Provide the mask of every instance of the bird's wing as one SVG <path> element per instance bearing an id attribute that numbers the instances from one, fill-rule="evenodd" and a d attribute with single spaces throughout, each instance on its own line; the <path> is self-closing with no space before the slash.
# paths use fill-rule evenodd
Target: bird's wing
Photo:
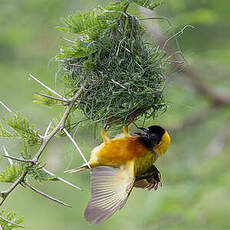
<path id="1" fill-rule="evenodd" d="M 133 187 L 134 181 L 135 180 L 134 173 L 134 163 L 130 163 L 126 165 L 119 168 L 104 166 L 97 167 L 92 169 L 91 174 L 91 197 L 89 202 L 85 210 L 84 214 L 85 220 L 91 224 L 98 224 L 104 221 L 124 206 Z"/>

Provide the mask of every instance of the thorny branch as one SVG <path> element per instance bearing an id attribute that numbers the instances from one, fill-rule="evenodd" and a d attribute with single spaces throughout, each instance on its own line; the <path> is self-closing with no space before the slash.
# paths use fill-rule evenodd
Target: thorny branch
<path id="1" fill-rule="evenodd" d="M 45 192 L 42 192 L 34 187 L 30 184 L 26 182 L 22 182 L 22 185 L 24 185 L 29 188 L 33 191 L 45 197 L 46 198 L 58 203 L 59 204 L 60 204 L 67 207 L 71 207 L 71 206 L 65 203 L 64 202 L 57 199 L 49 195 L 44 193 Z"/>
<path id="2" fill-rule="evenodd" d="M 8 154 L 4 146 L 3 145 L 3 149 L 5 153 L 6 154 L 2 156 L 5 157 L 8 159 L 8 160 L 11 166 L 13 164 L 11 160 L 10 162 L 10 159 L 13 160 L 20 162 L 29 163 L 33 163 L 33 161 L 31 160 L 24 159 L 11 156 Z M 66 180 L 62 178 L 57 176 L 53 173 L 44 168 L 42 168 L 43 171 L 48 174 L 52 176 L 56 176 L 56 177 L 58 180 L 79 190 L 83 190 L 82 189 Z"/>
<path id="3" fill-rule="evenodd" d="M 154 23 L 150 24 L 146 24 L 147 31 L 157 42 L 159 46 L 163 47 L 166 52 L 170 58 L 169 62 L 173 63 L 174 67 L 180 70 L 184 75 L 190 79 L 191 84 L 196 91 L 202 96 L 210 100 L 212 105 L 207 111 L 203 111 L 187 121 L 186 121 L 178 128 L 182 129 L 188 126 L 196 124 L 205 119 L 207 114 L 212 114 L 209 112 L 217 108 L 215 107 L 230 105 L 230 95 L 226 94 L 221 94 L 213 88 L 203 82 L 201 77 L 198 71 L 193 67 L 184 64 L 182 69 L 180 64 L 184 61 L 179 51 L 177 54 L 173 48 L 169 46 L 168 41 L 165 37 L 160 28 L 158 24 Z M 65 103 L 66 107 L 64 114 L 57 126 L 48 134 L 51 124 L 48 126 L 44 136 L 40 136 L 42 140 L 42 144 L 37 152 L 34 156 L 32 160 L 26 160 L 14 157 L 9 155 L 5 148 L 3 147 L 6 159 L 7 157 L 11 165 L 13 160 L 20 161 L 28 163 L 32 166 L 38 163 L 38 161 L 47 145 L 51 139 L 55 136 L 58 131 L 64 131 L 69 138 L 73 143 L 78 150 L 79 148 L 75 141 L 74 142 L 72 138 L 65 128 L 65 123 L 67 119 L 74 104 L 81 93 L 84 89 L 84 83 L 79 90 L 71 99 L 67 99 L 50 88 L 33 76 L 34 75 L 29 74 L 30 78 L 31 78 L 41 85 L 57 97 L 52 96 L 39 93 L 40 95 L 51 99 L 60 101 Z M 40 191 L 25 181 L 26 176 L 28 172 L 26 169 L 7 190 L 0 192 L 1 199 L 0 206 L 3 204 L 6 199 L 15 188 L 19 185 L 23 185 L 27 187 L 45 197 L 65 206 L 70 206 Z M 226 136 L 229 136 L 229 125 L 224 132 L 221 132 L 221 135 L 216 137 L 207 149 L 207 156 L 212 156 L 216 154 L 219 150 L 218 148 L 214 153 L 209 151 L 210 147 L 216 142 L 221 142 L 224 144 L 226 141 Z M 153 12 L 143 8 L 141 8 L 142 15 L 143 14 L 153 18 Z M 61 181 L 78 189 L 81 189 L 76 186 L 65 180 L 62 178 L 56 177 Z M 18 225 L 0 216 L 0 220 L 1 219 L 7 222 L 16 226 L 22 227 Z M 4 103 L 0 101 L 0 103 L 8 112 L 13 113 Z M 51 175 L 55 175 L 54 174 L 43 168 L 45 172 Z M 83 154 L 79 151 L 84 161 L 87 162 Z M 117 82 L 113 83 L 118 84 L 122 87 L 124 87 Z"/>
<path id="4" fill-rule="evenodd" d="M 17 224 L 1 216 L 0 215 L 0 219 L 1 219 L 6 222 L 13 225 L 18 227 L 23 228 L 23 226 Z M 1 224 L 0 226 L 0 230 L 1 230 Z"/>
<path id="5" fill-rule="evenodd" d="M 10 113 L 14 113 L 12 114 L 16 115 L 12 110 L 1 101 L 0 100 L 0 105 L 1 105 Z"/>
<path id="6" fill-rule="evenodd" d="M 44 136 L 39 135 L 42 141 L 41 145 L 37 152 L 31 160 L 25 160 L 18 158 L 10 156 L 7 152 L 5 148 L 4 149 L 5 157 L 8 158 L 10 164 L 13 164 L 12 160 L 27 162 L 30 166 L 36 165 L 43 152 L 47 145 L 50 141 L 55 135 L 58 131 L 62 131 L 65 127 L 65 124 L 68 117 L 76 101 L 81 94 L 84 89 L 85 85 L 86 84 L 82 84 L 81 88 L 79 89 L 71 99 L 67 99 L 62 96 L 47 86 L 32 75 L 30 74 L 29 76 L 38 83 L 44 87 L 55 95 L 62 100 L 66 102 L 66 108 L 61 119 L 54 129 L 49 133 L 49 128 L 50 130 L 51 122 L 48 126 L 45 132 Z M 0 192 L 1 199 L 0 203 L 0 207 L 3 204 L 6 199 L 14 190 L 18 185 L 25 185 L 34 191 L 54 201 L 66 206 L 70 206 L 69 205 L 50 196 L 38 190 L 31 185 L 24 181 L 28 173 L 28 169 L 25 169 L 23 172 L 7 190 L 3 191 Z M 77 189 L 81 190 L 80 188 L 63 179 L 64 178 L 57 177 L 57 179 Z M 12 109 L 11 111 L 5 104 L 1 102 L 3 106 L 8 112 L 12 113 Z M 42 170 L 51 175 L 55 175 L 54 174 L 43 168 L 44 169 Z M 86 162 L 86 160 L 83 156 L 83 160 L 85 160 Z"/>
<path id="7" fill-rule="evenodd" d="M 77 186 L 62 178 L 57 176 L 56 178 L 60 181 L 66 184 L 79 190 L 83 190 Z M 43 171 L 52 176 L 54 176 L 56 175 L 46 169 L 44 168 L 43 167 Z"/>
<path id="8" fill-rule="evenodd" d="M 65 103 L 69 101 L 67 99 L 63 99 L 61 98 L 55 97 L 41 93 L 38 93 L 38 95 L 49 98 L 50 99 L 51 99 L 63 102 Z"/>
<path id="9" fill-rule="evenodd" d="M 10 165 L 13 165 L 13 162 L 6 149 L 5 146 L 3 146 L 3 150 L 6 158 L 8 158 L 8 161 Z"/>
<path id="10" fill-rule="evenodd" d="M 66 129 L 64 128 L 63 130 L 64 132 L 74 145 L 77 149 L 83 159 L 88 167 L 89 168 L 91 168 L 88 162 L 81 151 L 79 147 L 72 137 Z"/>
<path id="11" fill-rule="evenodd" d="M 67 101 L 67 99 L 63 97 L 63 96 L 59 94 L 55 91 L 50 88 L 40 81 L 35 77 L 31 74 L 29 74 L 30 79 L 31 78 L 42 86 L 55 95 L 59 98 L 63 100 Z"/>
<path id="12" fill-rule="evenodd" d="M 10 158 L 12 160 L 20 161 L 19 162 L 29 163 L 33 163 L 33 161 L 31 160 L 23 159 L 15 157 L 8 155 L 6 155 L 2 156 L 8 158 L 9 163 L 11 164 L 10 162 Z"/>

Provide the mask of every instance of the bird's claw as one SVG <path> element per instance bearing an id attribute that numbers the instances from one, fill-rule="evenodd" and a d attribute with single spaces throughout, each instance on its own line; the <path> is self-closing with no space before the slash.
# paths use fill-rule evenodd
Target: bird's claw
<path id="1" fill-rule="evenodd" d="M 145 189 L 149 191 L 153 189 L 156 190 L 159 188 L 157 187 L 162 187 L 161 176 L 161 174 L 159 173 L 156 175 L 154 175 L 148 178 L 147 180 L 149 184 L 150 185 L 147 185 Z"/>

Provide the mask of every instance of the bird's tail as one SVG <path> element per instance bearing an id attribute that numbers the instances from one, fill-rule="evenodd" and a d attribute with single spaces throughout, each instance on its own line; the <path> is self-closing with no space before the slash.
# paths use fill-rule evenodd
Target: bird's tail
<path id="1" fill-rule="evenodd" d="M 85 164 L 84 164 L 78 168 L 74 169 L 66 170 L 65 173 L 74 173 L 87 170 L 88 168 L 89 170 L 89 166 Z"/>

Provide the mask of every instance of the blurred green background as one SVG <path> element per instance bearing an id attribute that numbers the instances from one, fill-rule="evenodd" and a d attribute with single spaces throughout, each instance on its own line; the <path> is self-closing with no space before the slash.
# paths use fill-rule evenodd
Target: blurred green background
<path id="1" fill-rule="evenodd" d="M 5 203 L 3 209 L 12 210 L 25 217 L 24 225 L 25 229 L 38 230 L 114 229 L 151 230 L 163 229 L 168 230 L 192 229 L 203 230 L 230 229 L 230 200 L 229 196 L 230 192 L 230 106 L 219 106 L 209 111 L 212 101 L 202 96 L 194 90 L 188 77 L 184 76 L 183 71 L 172 71 L 167 81 L 166 95 L 169 105 L 168 111 L 150 123 L 159 124 L 169 129 L 172 139 L 172 144 L 168 152 L 157 164 L 163 176 L 163 187 L 156 191 L 147 192 L 143 190 L 134 190 L 131 195 L 124 209 L 117 213 L 110 219 L 100 226 L 90 226 L 81 218 L 89 197 L 89 172 L 71 175 L 64 175 L 63 170 L 78 166 L 83 162 L 72 145 L 66 138 L 56 138 L 47 148 L 45 156 L 48 162 L 48 169 L 60 176 L 62 176 L 85 189 L 82 193 L 64 184 L 52 182 L 45 184 L 35 184 L 41 190 L 71 204 L 72 208 L 62 207 L 22 187 L 18 187 Z M 0 99 L 9 106 L 12 110 L 20 112 L 31 120 L 42 132 L 59 110 L 32 103 L 34 98 L 33 94 L 42 89 L 34 81 L 27 79 L 30 72 L 52 88 L 58 90 L 62 87 L 58 72 L 58 67 L 54 57 L 58 52 L 58 46 L 62 44 L 65 34 L 55 29 L 60 23 L 60 18 L 78 10 L 92 9 L 99 4 L 104 5 L 109 1 L 83 0 L 47 0 L 0 0 Z M 198 71 L 204 83 L 221 93 L 229 93 L 230 89 L 229 71 L 230 67 L 230 46 L 229 39 L 230 33 L 229 14 L 230 2 L 226 0 L 219 1 L 213 0 L 182 0 L 178 1 L 168 0 L 157 11 L 158 15 L 168 17 L 173 23 L 178 31 L 188 24 L 194 25 L 194 29 L 185 31 L 183 35 L 178 39 L 188 64 Z M 84 153 L 89 157 L 90 151 L 100 140 L 94 138 L 94 134 L 91 127 L 79 127 L 75 137 Z M 0 145 L 4 144 L 12 155 L 20 151 L 20 144 L 15 141 L 1 140 Z M 200 115 L 204 114 L 204 119 L 196 124 L 181 129 L 180 125 Z M 3 168 L 8 164 L 7 159 L 0 157 L 0 167 Z M 0 183 L 1 190 L 9 185 Z M 5 114 L 4 109 L 0 108 L 0 113 Z"/>

